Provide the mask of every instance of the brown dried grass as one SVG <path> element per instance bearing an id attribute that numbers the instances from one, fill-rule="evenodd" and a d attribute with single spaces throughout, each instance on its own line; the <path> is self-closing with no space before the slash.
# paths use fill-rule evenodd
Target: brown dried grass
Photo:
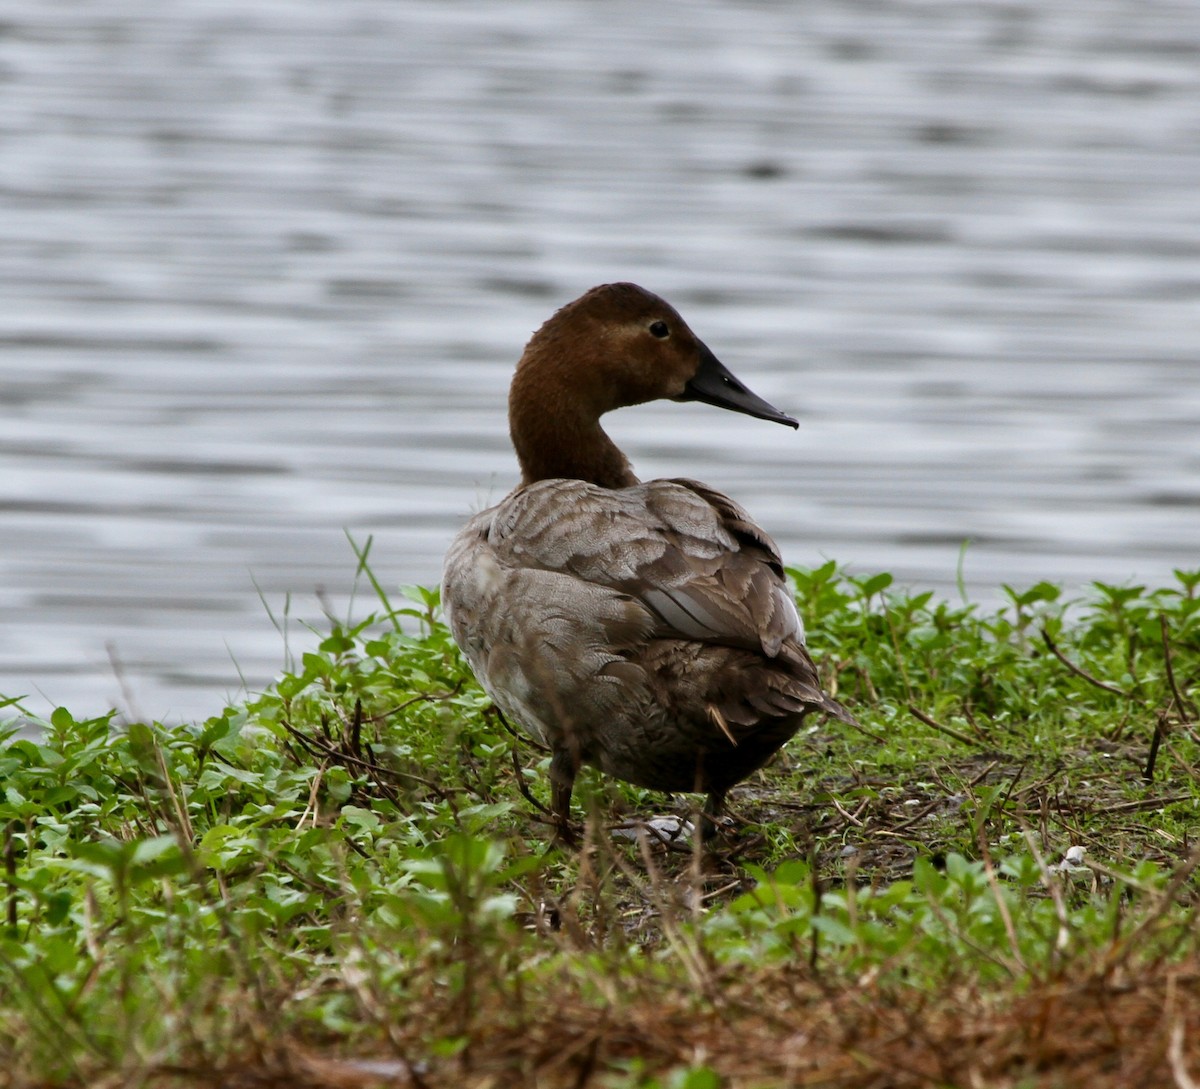
<path id="1" fill-rule="evenodd" d="M 479 1007 L 469 1046 L 450 1060 L 422 1056 L 419 1043 L 446 1012 L 429 1006 L 393 1026 L 391 1048 L 372 1056 L 340 1055 L 334 1042 L 280 1041 L 234 1057 L 217 1069 L 171 1069 L 150 1073 L 144 1084 L 156 1086 L 218 1086 L 236 1089 L 365 1089 L 375 1086 L 412 1086 L 416 1089 L 584 1089 L 626 1082 L 622 1074 L 635 1061 L 646 1078 L 702 1065 L 716 1072 L 724 1089 L 827 1087 L 843 1089 L 927 1089 L 932 1086 L 971 1089 L 1135 1089 L 1142 1086 L 1194 1089 L 1200 1084 L 1200 954 L 1181 962 L 1092 971 L 1077 967 L 1061 977 L 1015 989 L 962 982 L 933 993 L 897 982 L 866 978 L 830 980 L 797 963 L 750 971 L 722 970 L 707 996 L 647 973 L 630 982 L 632 990 L 604 1003 L 585 995 L 577 973 L 565 970 L 517 1003 L 499 993 Z"/>

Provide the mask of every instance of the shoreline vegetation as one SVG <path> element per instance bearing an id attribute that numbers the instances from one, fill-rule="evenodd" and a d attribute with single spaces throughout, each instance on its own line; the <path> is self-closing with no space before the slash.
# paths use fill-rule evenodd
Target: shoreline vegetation
<path id="1" fill-rule="evenodd" d="M 410 588 L 394 603 L 369 567 L 367 543 L 357 572 L 377 593 L 375 612 L 352 623 L 329 617 L 320 642 L 265 692 L 199 723 L 170 726 L 53 711 L 36 737 L 0 742 L 0 1087 L 538 1087 L 552 1089 L 749 1089 L 766 1086 L 937 1087 L 1200 1087 L 1200 569 L 1159 588 L 1095 584 L 1086 599 L 1068 602 L 1053 584 L 1005 589 L 1008 604 L 994 611 L 895 588 L 889 575 L 850 576 L 832 564 L 790 572 L 827 689 L 856 714 L 862 730 L 813 718 L 772 763 L 729 794 L 730 821 L 711 851 L 673 831 L 695 816 L 696 797 L 658 795 L 583 772 L 573 815 L 586 818 L 582 851 L 552 846 L 546 754 L 504 724 L 466 669 L 441 620 L 436 589 Z M 9 698 L 0 719 L 22 713 Z"/>

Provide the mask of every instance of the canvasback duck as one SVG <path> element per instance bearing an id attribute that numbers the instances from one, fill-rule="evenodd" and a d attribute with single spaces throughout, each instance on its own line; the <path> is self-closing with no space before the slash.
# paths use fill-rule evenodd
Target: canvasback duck
<path id="1" fill-rule="evenodd" d="M 523 475 L 519 486 L 500 503 L 474 516 L 452 542 L 443 568 L 442 599 L 450 630 L 479 681 L 503 713 L 550 748 L 553 812 L 561 836 L 570 842 L 569 805 L 576 773 L 585 764 L 639 786 L 658 790 L 707 792 L 706 814 L 719 815 L 728 789 L 761 767 L 815 711 L 855 720 L 822 690 L 775 543 L 736 501 L 689 478 L 639 482 L 625 456 L 600 427 L 602 414 L 656 399 L 695 400 L 798 428 L 797 422 L 757 396 L 729 372 L 666 301 L 634 284 L 600 285 L 557 311 L 531 338 L 515 371 L 509 398 L 510 432 Z"/>

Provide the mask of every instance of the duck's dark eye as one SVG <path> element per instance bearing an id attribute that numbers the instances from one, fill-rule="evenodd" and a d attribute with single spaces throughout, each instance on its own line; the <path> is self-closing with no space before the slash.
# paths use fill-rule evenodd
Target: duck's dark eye
<path id="1" fill-rule="evenodd" d="M 649 325 L 649 330 L 654 337 L 661 339 L 666 339 L 669 335 L 669 328 L 663 320 L 658 320 Z"/>

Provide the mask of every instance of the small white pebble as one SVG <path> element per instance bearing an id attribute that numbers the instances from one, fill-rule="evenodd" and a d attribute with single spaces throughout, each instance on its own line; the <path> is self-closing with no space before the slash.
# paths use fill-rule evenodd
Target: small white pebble
<path id="1" fill-rule="evenodd" d="M 636 840 L 640 831 L 644 831 L 651 840 L 685 843 L 689 841 L 694 831 L 693 823 L 674 816 L 655 816 L 643 821 L 631 821 L 612 830 L 612 836 Z"/>
<path id="2" fill-rule="evenodd" d="M 1085 846 L 1073 845 L 1066 851 L 1061 862 L 1050 867 L 1051 871 L 1063 873 L 1090 873 L 1090 868 L 1082 864 L 1086 850 Z"/>

